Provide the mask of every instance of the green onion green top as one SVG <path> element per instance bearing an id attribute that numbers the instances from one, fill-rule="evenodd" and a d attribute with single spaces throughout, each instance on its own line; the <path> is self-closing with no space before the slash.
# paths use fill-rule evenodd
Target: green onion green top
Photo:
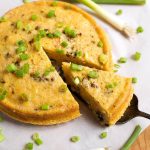
<path id="1" fill-rule="evenodd" d="M 116 15 L 121 15 L 123 12 L 120 8 L 116 13 Z"/>
<path id="2" fill-rule="evenodd" d="M 138 81 L 136 77 L 133 77 L 132 79 L 132 83 L 137 83 L 137 81 Z"/>
<path id="3" fill-rule="evenodd" d="M 55 0 L 51 3 L 51 6 L 57 6 L 58 2 Z"/>
<path id="4" fill-rule="evenodd" d="M 41 106 L 41 110 L 49 110 L 50 106 L 46 104 L 45 104 Z"/>
<path id="5" fill-rule="evenodd" d="M 78 136 L 74 136 L 70 138 L 70 141 L 75 143 L 76 142 L 80 141 L 80 137 Z"/>
<path id="6" fill-rule="evenodd" d="M 69 44 L 65 41 L 64 40 L 61 44 L 62 47 L 66 48 L 68 45 Z"/>
<path id="7" fill-rule="evenodd" d="M 11 73 L 15 72 L 17 70 L 17 66 L 16 65 L 12 63 L 12 64 L 7 65 L 6 70 Z"/>
<path id="8" fill-rule="evenodd" d="M 91 71 L 88 73 L 88 77 L 95 79 L 99 77 L 99 76 L 98 72 L 93 70 L 94 71 Z"/>
<path id="9" fill-rule="evenodd" d="M 42 47 L 40 41 L 36 41 L 35 43 L 34 41 L 34 46 L 36 51 L 40 51 Z"/>
<path id="10" fill-rule="evenodd" d="M 39 30 L 38 33 L 41 38 L 45 37 L 46 35 L 46 31 L 44 30 Z"/>
<path id="11" fill-rule="evenodd" d="M 23 28 L 23 24 L 21 20 L 18 20 L 16 23 L 16 28 L 18 29 L 22 29 Z"/>
<path id="12" fill-rule="evenodd" d="M 5 22 L 6 22 L 7 19 L 3 16 L 1 17 L 0 18 L 0 23 Z"/>
<path id="13" fill-rule="evenodd" d="M 53 34 L 54 39 L 55 38 L 59 38 L 61 36 L 61 32 L 59 31 L 55 31 Z"/>
<path id="14" fill-rule="evenodd" d="M 48 32 L 47 37 L 52 38 L 53 38 L 53 33 L 49 33 Z"/>
<path id="15" fill-rule="evenodd" d="M 35 71 L 33 74 L 33 77 L 36 78 L 40 77 L 40 75 L 39 71 Z"/>
<path id="16" fill-rule="evenodd" d="M 75 56 L 79 58 L 80 57 L 82 56 L 82 51 L 76 51 L 75 54 Z"/>
<path id="17" fill-rule="evenodd" d="M 36 21 L 38 18 L 38 16 L 36 15 L 32 15 L 31 18 L 32 21 Z"/>
<path id="18" fill-rule="evenodd" d="M 97 44 L 97 46 L 102 48 L 103 46 L 103 42 L 100 40 Z"/>
<path id="19" fill-rule="evenodd" d="M 33 141 L 37 139 L 38 137 L 39 139 L 39 134 L 38 133 L 34 133 L 32 136 Z"/>
<path id="20" fill-rule="evenodd" d="M 71 70 L 76 71 L 80 71 L 84 68 L 83 67 L 82 65 L 78 65 L 73 63 L 72 62 L 70 66 Z"/>
<path id="21" fill-rule="evenodd" d="M 23 53 L 19 55 L 20 60 L 25 61 L 23 60 L 28 60 L 29 59 L 29 55 L 24 53 Z"/>
<path id="22" fill-rule="evenodd" d="M 99 63 L 106 64 L 108 60 L 108 56 L 105 54 L 101 54 L 101 56 L 100 54 L 98 58 L 99 62 Z"/>
<path id="23" fill-rule="evenodd" d="M 67 90 L 67 85 L 63 84 L 59 87 L 59 92 L 66 92 Z"/>
<path id="24" fill-rule="evenodd" d="M 136 52 L 133 56 L 133 58 L 135 61 L 139 61 L 141 57 L 141 53 L 140 52 Z"/>
<path id="25" fill-rule="evenodd" d="M 126 63 L 127 62 L 127 58 L 123 57 L 122 57 L 117 61 L 120 63 Z"/>
<path id="26" fill-rule="evenodd" d="M 142 26 L 138 26 L 140 27 L 137 27 L 136 31 L 137 33 L 141 33 L 145 31 L 144 30 Z"/>
<path id="27" fill-rule="evenodd" d="M 27 49 L 27 45 L 25 41 L 21 40 L 17 42 L 18 49 L 17 47 L 16 51 L 17 55 L 19 53 L 25 52 Z"/>
<path id="28" fill-rule="evenodd" d="M 25 145 L 25 150 L 33 150 L 33 143 L 30 142 Z"/>
<path id="29" fill-rule="evenodd" d="M 22 93 L 19 98 L 21 102 L 22 101 L 23 102 L 27 102 L 29 99 L 28 95 L 24 93 Z"/>
<path id="30" fill-rule="evenodd" d="M 38 147 L 39 145 L 43 144 L 43 142 L 40 138 L 38 133 L 34 133 L 36 134 L 33 134 L 32 138 L 36 145 L 37 143 Z"/>
<path id="31" fill-rule="evenodd" d="M 75 38 L 77 35 L 75 31 L 76 30 L 74 30 L 69 27 L 65 27 L 64 32 L 67 36 L 71 38 Z"/>
<path id="32" fill-rule="evenodd" d="M 2 132 L 1 130 L 0 132 L 0 142 L 3 142 L 5 139 L 5 137 L 3 133 Z"/>
<path id="33" fill-rule="evenodd" d="M 116 68 L 120 68 L 120 65 L 118 64 L 114 64 L 115 69 Z"/>
<path id="34" fill-rule="evenodd" d="M 112 89 L 116 87 L 117 85 L 117 83 L 115 82 L 111 83 L 108 83 L 106 86 L 107 89 Z"/>
<path id="35" fill-rule="evenodd" d="M 100 138 L 103 139 L 107 137 L 107 132 L 103 132 L 100 134 Z"/>
<path id="36" fill-rule="evenodd" d="M 75 77 L 73 82 L 74 82 L 75 85 L 77 85 L 81 82 L 80 81 L 79 77 Z"/>
<path id="37" fill-rule="evenodd" d="M 52 10 L 48 12 L 47 17 L 50 18 L 57 16 L 55 14 L 55 10 Z"/>
<path id="38" fill-rule="evenodd" d="M 62 49 L 56 49 L 56 53 L 60 54 L 64 54 L 66 52 Z"/>
<path id="39" fill-rule="evenodd" d="M 7 95 L 7 91 L 4 89 L 0 88 L 0 100 L 4 100 L 5 99 Z"/>

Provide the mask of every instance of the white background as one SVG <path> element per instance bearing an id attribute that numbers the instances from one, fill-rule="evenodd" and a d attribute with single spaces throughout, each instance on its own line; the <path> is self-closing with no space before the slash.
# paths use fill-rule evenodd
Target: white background
<path id="1" fill-rule="evenodd" d="M 34 150 L 90 150 L 94 148 L 102 147 L 106 146 L 110 146 L 112 150 L 118 150 L 129 137 L 134 129 L 135 125 L 140 124 L 143 128 L 147 127 L 150 121 L 143 118 L 136 118 L 129 122 L 123 125 L 118 125 L 107 128 L 102 128 L 93 117 L 88 109 L 81 102 L 81 110 L 82 116 L 75 120 L 61 125 L 49 126 L 42 127 L 23 124 L 15 121 L 5 116 L 4 115 L 5 121 L 0 123 L 0 127 L 2 128 L 6 138 L 5 142 L 0 143 L 0 150 L 22 150 L 25 143 L 32 141 L 31 140 L 31 135 L 36 132 L 38 132 L 43 140 L 43 145 L 39 146 L 34 146 Z M 140 25 L 144 27 L 144 33 L 137 35 L 134 39 L 130 40 L 126 39 L 119 33 L 95 17 L 96 21 L 103 27 L 108 34 L 112 44 L 112 48 L 114 59 L 115 60 L 122 56 L 128 58 L 128 63 L 121 65 L 121 70 L 117 73 L 127 76 L 134 76 L 138 78 L 138 82 L 135 86 L 135 92 L 139 99 L 139 105 L 140 109 L 146 112 L 150 112 L 150 1 L 148 0 L 146 6 L 129 6 L 113 5 L 109 6 L 103 5 L 104 8 L 110 12 L 115 14 L 118 9 L 122 9 L 123 13 L 119 18 L 125 21 L 135 28 Z M 22 0 L 0 0 L 0 15 L 2 15 L 7 11 L 17 6 L 22 4 Z M 130 57 L 136 51 L 140 51 L 142 54 L 142 59 L 138 62 L 133 61 Z M 69 138 L 74 135 L 78 135 L 82 139 L 77 143 L 70 143 Z M 102 131 L 108 131 L 108 137 L 105 139 L 100 139 L 99 136 Z M 92 12 L 88 9 L 85 9 L 89 12 L 94 16 Z M 80 5 L 81 8 L 86 8 Z M 0 113 L 1 117 L 3 115 Z"/>

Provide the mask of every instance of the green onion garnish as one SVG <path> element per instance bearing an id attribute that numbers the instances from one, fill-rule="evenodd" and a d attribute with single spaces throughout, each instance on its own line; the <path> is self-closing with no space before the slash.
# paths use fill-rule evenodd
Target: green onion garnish
<path id="1" fill-rule="evenodd" d="M 137 27 L 136 31 L 137 33 L 141 33 L 145 31 L 144 30 L 142 26 L 138 26 L 140 27 Z"/>
<path id="2" fill-rule="evenodd" d="M 99 76 L 98 72 L 93 70 L 94 71 L 91 71 L 88 73 L 88 77 L 95 79 L 99 77 Z"/>
<path id="3" fill-rule="evenodd" d="M 32 15 L 31 18 L 32 21 L 36 21 L 38 18 L 38 16 L 36 15 Z"/>
<path id="4" fill-rule="evenodd" d="M 45 37 L 46 35 L 46 31 L 44 30 L 39 30 L 38 33 L 41 38 Z"/>
<path id="5" fill-rule="evenodd" d="M 57 1 L 53 1 L 51 4 L 51 6 L 57 6 L 58 2 Z"/>
<path id="6" fill-rule="evenodd" d="M 29 0 L 23 0 L 24 3 L 29 3 L 31 1 Z"/>
<path id="7" fill-rule="evenodd" d="M 79 58 L 80 57 L 82 56 L 82 51 L 76 51 L 75 54 L 75 56 Z"/>
<path id="8" fill-rule="evenodd" d="M 132 145 L 135 141 L 139 135 L 142 129 L 140 125 L 138 125 L 136 126 L 134 131 L 130 137 L 120 150 L 129 150 Z"/>
<path id="9" fill-rule="evenodd" d="M 0 18 L 0 23 L 5 22 L 6 22 L 7 19 L 3 16 L 1 17 Z"/>
<path id="10" fill-rule="evenodd" d="M 50 73 L 55 71 L 55 68 L 56 67 L 52 66 L 47 69 L 45 71 L 43 75 L 46 76 L 48 76 Z"/>
<path id="11" fill-rule="evenodd" d="M 139 61 L 141 57 L 141 53 L 140 52 L 136 52 L 133 56 L 133 58 L 135 61 Z"/>
<path id="12" fill-rule="evenodd" d="M 36 51 L 40 51 L 42 47 L 40 41 L 36 41 L 35 43 L 34 41 L 34 46 Z"/>
<path id="13" fill-rule="evenodd" d="M 22 93 L 19 98 L 21 102 L 22 101 L 23 102 L 27 102 L 29 99 L 28 95 L 24 93 Z"/>
<path id="14" fill-rule="evenodd" d="M 26 41 L 21 40 L 17 42 L 18 49 L 17 47 L 16 51 L 17 55 L 19 53 L 25 52 L 27 50 L 27 46 L 25 42 Z"/>
<path id="15" fill-rule="evenodd" d="M 54 39 L 55 38 L 59 38 L 61 36 L 61 32 L 59 31 L 55 31 L 53 34 Z"/>
<path id="16" fill-rule="evenodd" d="M 116 13 L 116 15 L 121 15 L 123 12 L 120 8 Z"/>
<path id="17" fill-rule="evenodd" d="M 72 62 L 70 66 L 71 70 L 76 71 L 80 71 L 84 68 L 83 67 L 82 65 L 78 65 L 73 63 Z"/>
<path id="18" fill-rule="evenodd" d="M 64 40 L 61 44 L 62 47 L 66 48 L 68 45 L 69 44 L 65 41 Z"/>
<path id="19" fill-rule="evenodd" d="M 72 142 L 76 142 L 80 141 L 80 137 L 78 136 L 74 136 L 70 138 L 71 143 Z"/>
<path id="20" fill-rule="evenodd" d="M 123 57 L 122 57 L 117 61 L 120 63 L 126 63 L 127 62 L 127 58 Z"/>
<path id="21" fill-rule="evenodd" d="M 0 142 L 3 142 L 5 139 L 5 137 L 1 130 L 0 131 Z"/>
<path id="22" fill-rule="evenodd" d="M 49 110 L 50 106 L 46 104 L 45 104 L 41 106 L 41 110 Z"/>
<path id="23" fill-rule="evenodd" d="M 7 65 L 6 70 L 11 73 L 15 72 L 17 70 L 17 66 L 16 65 L 12 63 L 12 64 Z"/>
<path id="24" fill-rule="evenodd" d="M 97 44 L 97 46 L 102 48 L 103 46 L 103 42 L 100 40 Z"/>
<path id="25" fill-rule="evenodd" d="M 75 77 L 73 81 L 75 85 L 77 85 L 81 82 L 80 81 L 79 77 Z"/>
<path id="26" fill-rule="evenodd" d="M 59 87 L 59 92 L 66 92 L 67 90 L 67 85 L 63 84 Z"/>
<path id="27" fill-rule="evenodd" d="M 67 36 L 71 38 L 75 38 L 77 35 L 75 31 L 76 30 L 74 30 L 69 27 L 65 27 L 64 32 Z"/>
<path id="28" fill-rule="evenodd" d="M 112 89 L 116 87 L 117 85 L 117 83 L 115 82 L 111 83 L 108 83 L 106 86 L 107 89 Z"/>
<path id="29" fill-rule="evenodd" d="M 0 100 L 4 100 L 5 99 L 7 95 L 7 91 L 4 89 L 0 88 Z"/>
<path id="30" fill-rule="evenodd" d="M 47 17 L 50 18 L 57 16 L 55 14 L 55 10 L 52 10 L 48 12 Z"/>
<path id="31" fill-rule="evenodd" d="M 22 21 L 20 20 L 19 19 L 16 23 L 16 28 L 18 29 L 22 29 L 23 25 Z"/>
<path id="32" fill-rule="evenodd" d="M 25 145 L 25 150 L 33 150 L 33 143 L 30 142 Z"/>
<path id="33" fill-rule="evenodd" d="M 56 53 L 60 54 L 64 54 L 66 52 L 62 49 L 56 49 Z"/>
<path id="34" fill-rule="evenodd" d="M 29 59 L 29 55 L 27 54 L 22 53 L 22 54 L 19 55 L 19 57 L 22 61 L 27 60 Z"/>
<path id="35" fill-rule="evenodd" d="M 137 83 L 138 79 L 135 77 L 132 78 L 132 83 Z"/>
<path id="36" fill-rule="evenodd" d="M 120 65 L 118 64 L 114 64 L 115 69 L 116 68 L 120 68 Z"/>
<path id="37" fill-rule="evenodd" d="M 34 133 L 32 136 L 32 139 L 33 141 L 37 139 L 38 137 L 39 139 L 39 134 L 38 133 Z"/>
<path id="38" fill-rule="evenodd" d="M 40 77 L 40 75 L 39 71 L 35 71 L 35 73 L 33 73 L 33 77 L 36 78 Z"/>
<path id="39" fill-rule="evenodd" d="M 103 132 L 100 134 L 100 138 L 103 139 L 107 137 L 107 132 Z"/>
<path id="40" fill-rule="evenodd" d="M 40 138 L 38 133 L 34 133 L 36 134 L 33 134 L 32 138 L 35 143 L 39 146 L 39 145 L 43 144 L 43 142 Z"/>
<path id="41" fill-rule="evenodd" d="M 32 26 L 29 24 L 28 23 L 25 27 L 25 31 L 28 32 L 32 30 Z"/>
<path id="42" fill-rule="evenodd" d="M 108 56 L 106 54 L 102 54 L 98 57 L 99 63 L 106 64 L 108 60 Z"/>
<path id="43" fill-rule="evenodd" d="M 52 33 L 48 33 L 47 36 L 47 37 L 52 38 L 53 38 L 53 34 Z"/>

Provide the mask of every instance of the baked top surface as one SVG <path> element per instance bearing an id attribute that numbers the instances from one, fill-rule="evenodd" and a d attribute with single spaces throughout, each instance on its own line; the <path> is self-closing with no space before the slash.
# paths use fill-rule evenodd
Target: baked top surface
<path id="1" fill-rule="evenodd" d="M 26 4 L 22 6 L 12 10 L 8 12 L 5 16 L 7 19 L 15 24 L 18 20 L 22 21 L 23 29 L 30 25 L 31 29 L 30 33 L 24 35 L 31 37 L 37 34 L 37 30 L 45 30 L 49 33 L 56 33 L 60 32 L 60 37 L 51 38 L 47 37 L 42 38 L 41 43 L 44 50 L 48 53 L 50 58 L 56 59 L 59 61 L 69 61 L 94 67 L 106 70 L 111 70 L 112 68 L 111 48 L 106 35 L 104 31 L 96 24 L 92 17 L 85 12 L 73 5 L 67 3 L 61 2 L 57 2 L 55 5 L 54 2 L 48 1 L 35 2 Z M 99 61 L 99 55 L 104 54 L 107 56 L 107 61 L 105 64 Z M 66 27 L 70 29 L 72 34 L 70 35 L 67 31 L 65 32 Z M 65 41 L 68 45 L 65 47 L 60 44 Z M 32 18 L 33 14 L 37 16 L 37 19 L 33 21 Z M 22 30 L 17 32 L 24 34 Z M 64 52 L 59 52 L 58 50 L 62 50 Z"/>

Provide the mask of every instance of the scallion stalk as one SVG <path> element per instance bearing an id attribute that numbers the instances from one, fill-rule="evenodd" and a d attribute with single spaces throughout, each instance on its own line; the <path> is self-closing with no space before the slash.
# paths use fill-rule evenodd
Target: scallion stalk
<path id="1" fill-rule="evenodd" d="M 146 3 L 146 0 L 92 0 L 95 2 L 101 4 L 121 4 L 134 5 L 142 5 Z"/>
<path id="2" fill-rule="evenodd" d="M 77 0 L 81 3 L 82 3 L 91 9 L 96 12 L 99 17 L 111 25 L 116 29 L 126 36 L 129 37 L 130 37 L 135 34 L 135 30 L 133 29 L 127 25 L 114 15 L 110 13 L 105 10 L 99 5 L 98 5 L 94 2 L 91 0 Z"/>

